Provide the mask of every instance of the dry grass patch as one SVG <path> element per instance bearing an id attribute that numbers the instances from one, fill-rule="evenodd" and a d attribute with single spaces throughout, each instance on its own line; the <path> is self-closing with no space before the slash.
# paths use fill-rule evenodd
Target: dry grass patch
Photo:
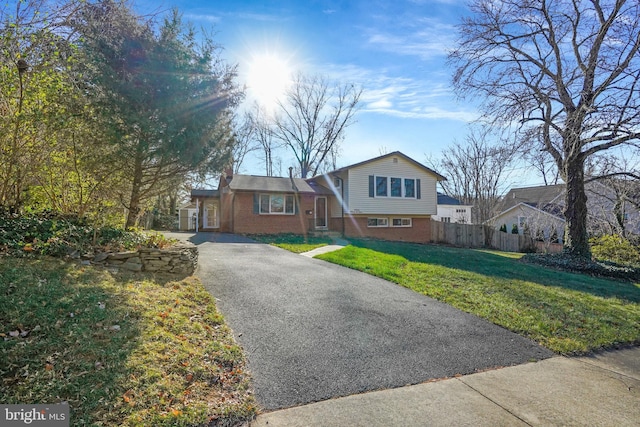
<path id="1" fill-rule="evenodd" d="M 55 259 L 21 259 L 0 257 L 0 368 L 0 401 L 4 403 L 54 403 L 66 401 L 70 404 L 72 425 L 184 426 L 203 425 L 237 425 L 256 416 L 257 410 L 251 391 L 242 350 L 237 345 L 211 297 L 196 278 L 170 279 L 113 274 L 108 271 L 68 264 Z"/>

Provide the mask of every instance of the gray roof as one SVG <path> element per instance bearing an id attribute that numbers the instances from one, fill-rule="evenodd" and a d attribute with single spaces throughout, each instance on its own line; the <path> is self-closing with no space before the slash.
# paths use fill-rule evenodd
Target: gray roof
<path id="1" fill-rule="evenodd" d="M 191 192 L 191 197 L 217 197 L 219 196 L 219 192 L 218 190 L 198 189 L 192 189 Z"/>
<path id="2" fill-rule="evenodd" d="M 440 205 L 459 205 L 463 204 L 459 200 L 439 192 L 437 194 L 437 204 Z"/>
<path id="3" fill-rule="evenodd" d="M 559 196 L 565 191 L 565 184 L 557 184 L 559 185 L 538 186 L 534 187 L 516 188 L 510 190 L 505 196 L 500 210 L 505 211 L 520 203 L 524 203 L 542 210 L 548 210 L 547 207 L 551 204 L 556 205 L 562 203 L 562 200 L 558 200 Z"/>
<path id="4" fill-rule="evenodd" d="M 276 192 L 320 193 L 325 194 L 332 194 L 329 190 L 319 185 L 312 180 L 307 181 L 301 178 L 277 177 L 272 177 L 249 175 L 235 175 L 228 186 L 234 191 L 253 191 Z"/>
<path id="5" fill-rule="evenodd" d="M 371 159 L 361 162 L 340 168 L 334 171 L 325 174 L 328 175 L 353 168 L 359 166 L 369 163 L 377 161 L 388 157 L 397 156 L 401 157 L 420 168 L 421 168 L 435 175 L 438 181 L 443 181 L 447 179 L 444 176 L 422 164 L 413 159 L 406 155 L 398 151 L 396 151 Z"/>

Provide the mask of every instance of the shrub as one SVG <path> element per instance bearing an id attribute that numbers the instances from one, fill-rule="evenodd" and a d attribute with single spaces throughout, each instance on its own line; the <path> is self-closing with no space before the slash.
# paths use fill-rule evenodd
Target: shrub
<path id="1" fill-rule="evenodd" d="M 640 268 L 636 268 L 632 266 L 600 261 L 592 261 L 570 255 L 565 253 L 553 254 L 530 253 L 523 256 L 520 260 L 523 262 L 547 266 L 566 271 L 577 272 L 597 276 L 617 279 L 628 280 L 637 282 L 640 278 Z"/>
<path id="2" fill-rule="evenodd" d="M 507 233 L 507 226 L 508 225 L 504 224 L 500 227 L 499 231 L 506 233 Z"/>
<path id="3" fill-rule="evenodd" d="M 45 214 L 20 216 L 5 214 L 0 216 L 0 251 L 10 251 L 18 256 L 32 253 L 55 256 L 64 256 L 97 251 L 117 251 L 135 249 L 143 246 L 150 247 L 162 248 L 172 245 L 173 241 L 165 238 L 161 233 L 147 233 L 137 230 L 125 230 L 110 226 L 97 228 L 87 225 L 83 219 L 57 216 Z"/>
<path id="4" fill-rule="evenodd" d="M 513 224 L 511 232 L 513 234 L 519 234 L 518 224 L 517 226 L 517 224 Z"/>
<path id="5" fill-rule="evenodd" d="M 590 239 L 591 248 L 593 257 L 598 260 L 630 265 L 640 265 L 640 251 L 638 247 L 634 245 L 628 240 L 618 235 L 604 235 Z"/>

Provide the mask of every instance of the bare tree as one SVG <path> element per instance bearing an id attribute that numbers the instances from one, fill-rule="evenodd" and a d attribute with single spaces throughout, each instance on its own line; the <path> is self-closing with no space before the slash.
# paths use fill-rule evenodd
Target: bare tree
<path id="1" fill-rule="evenodd" d="M 253 132 L 252 137 L 256 144 L 257 150 L 261 150 L 265 167 L 266 176 L 274 176 L 274 162 L 275 154 L 279 146 L 274 139 L 274 126 L 272 118 L 268 116 L 267 112 L 256 103 L 253 107 L 249 114 L 249 118 Z"/>
<path id="2" fill-rule="evenodd" d="M 597 206 L 593 212 L 589 212 L 590 232 L 597 234 L 617 234 L 627 239 L 629 230 L 637 231 L 638 227 L 640 204 L 640 173 L 637 158 L 631 157 L 622 158 L 611 156 L 598 156 L 593 158 L 587 168 L 588 174 L 587 184 L 591 193 L 598 201 L 589 204 Z"/>
<path id="3" fill-rule="evenodd" d="M 564 215 L 566 220 L 565 251 L 579 257 L 590 258 L 587 227 L 587 199 L 584 186 L 585 161 L 594 154 L 616 147 L 638 143 L 640 136 L 640 56 L 640 2 L 623 0 L 473 0 L 470 5 L 474 15 L 462 21 L 458 46 L 449 56 L 455 67 L 454 84 L 461 96 L 480 96 L 487 117 L 500 124 L 510 126 L 519 121 L 521 135 L 530 137 L 532 130 L 538 135 L 540 146 L 552 156 L 567 187 Z"/>
<path id="4" fill-rule="evenodd" d="M 539 175 L 543 179 L 544 185 L 555 185 L 559 183 L 560 179 L 559 171 L 553 158 L 548 151 L 539 149 L 539 144 L 534 144 L 529 150 L 525 151 L 522 157 L 524 161 L 532 167 Z"/>
<path id="5" fill-rule="evenodd" d="M 306 178 L 310 172 L 314 176 L 323 165 L 336 151 L 344 135 L 346 129 L 353 121 L 362 91 L 351 84 L 331 86 L 325 78 L 318 76 L 307 76 L 299 73 L 295 78 L 283 101 L 278 104 L 278 109 L 274 121 L 273 136 L 293 153 L 300 167 L 301 177 Z"/>
<path id="6" fill-rule="evenodd" d="M 241 120 L 235 114 L 232 120 L 232 125 L 234 129 L 234 137 L 235 141 L 232 152 L 233 169 L 234 173 L 239 173 L 240 171 L 246 155 L 261 148 L 255 143 L 255 138 L 256 130 L 252 116 L 249 112 L 245 112 Z"/>
<path id="7" fill-rule="evenodd" d="M 481 223 L 492 217 L 504 189 L 504 182 L 508 169 L 514 161 L 516 152 L 512 144 L 497 143 L 493 145 L 487 142 L 489 135 L 486 130 L 472 130 L 467 137 L 466 144 L 456 143 L 442 152 L 442 158 L 438 161 L 426 160 L 434 169 L 449 171 L 446 181 L 440 183 L 445 193 L 450 196 L 457 198 L 467 205 L 473 205 L 472 214 L 472 223 Z"/>

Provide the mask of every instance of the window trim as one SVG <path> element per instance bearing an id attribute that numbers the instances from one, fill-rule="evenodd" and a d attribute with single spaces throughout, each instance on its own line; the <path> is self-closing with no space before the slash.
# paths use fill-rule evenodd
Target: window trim
<path id="1" fill-rule="evenodd" d="M 278 193 L 259 193 L 258 206 L 259 206 L 258 213 L 261 215 L 295 215 L 296 209 L 296 202 L 294 194 Z M 282 197 L 283 201 L 282 208 L 282 212 L 272 211 L 273 197 Z M 263 211 L 263 207 L 262 202 L 264 196 L 269 198 L 268 208 L 269 206 L 269 211 L 267 212 Z M 290 198 L 292 202 L 291 206 L 293 211 L 287 213 L 287 199 Z"/>
<path id="2" fill-rule="evenodd" d="M 368 217 L 367 220 L 367 228 L 388 228 L 389 226 L 389 219 L 386 217 Z M 376 220 L 376 225 L 371 225 L 370 222 L 372 220 Z M 385 224 L 381 225 L 377 222 L 381 221 Z"/>

